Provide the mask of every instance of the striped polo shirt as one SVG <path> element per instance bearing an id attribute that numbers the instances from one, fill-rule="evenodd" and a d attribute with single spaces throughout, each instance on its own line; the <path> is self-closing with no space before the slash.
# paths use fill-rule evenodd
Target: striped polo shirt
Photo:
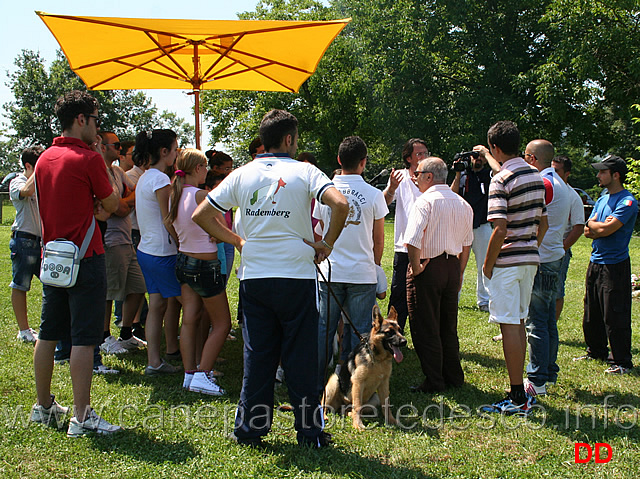
<path id="1" fill-rule="evenodd" d="M 488 220 L 505 219 L 507 223 L 507 234 L 496 262 L 495 267 L 507 267 L 521 265 L 538 265 L 540 261 L 538 252 L 537 237 L 541 216 L 546 215 L 545 198 L 545 186 L 538 170 L 526 163 L 522 157 L 515 157 L 505 162 L 502 166 L 500 172 L 493 177 L 490 183 L 488 205 Z"/>

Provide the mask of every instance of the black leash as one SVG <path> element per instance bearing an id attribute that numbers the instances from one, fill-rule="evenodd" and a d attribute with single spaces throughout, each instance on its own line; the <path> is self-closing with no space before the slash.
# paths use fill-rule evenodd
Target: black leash
<path id="1" fill-rule="evenodd" d="M 355 326 L 351 320 L 348 314 L 338 299 L 329 282 L 324 275 L 317 264 L 314 264 L 317 270 L 326 284 L 329 292 L 339 307 L 342 313 L 349 324 L 360 341 L 364 341 L 365 339 L 360 333 Z M 328 332 L 328 326 L 327 329 Z"/>

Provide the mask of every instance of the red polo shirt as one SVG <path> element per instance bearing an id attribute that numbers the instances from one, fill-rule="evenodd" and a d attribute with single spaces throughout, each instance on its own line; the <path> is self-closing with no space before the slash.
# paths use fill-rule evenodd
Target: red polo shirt
<path id="1" fill-rule="evenodd" d="M 43 226 L 43 244 L 54 239 L 63 238 L 74 242 L 79 248 L 90 225 L 94 220 L 94 198 L 104 199 L 111 195 L 113 191 L 109 181 L 103 158 L 80 139 L 68 137 L 58 137 L 53 140 L 53 145 L 41 155 L 36 165 L 35 171 L 39 208 Z M 85 257 L 89 257 L 95 254 L 103 254 L 104 250 L 99 229 L 96 224 L 93 236 Z"/>

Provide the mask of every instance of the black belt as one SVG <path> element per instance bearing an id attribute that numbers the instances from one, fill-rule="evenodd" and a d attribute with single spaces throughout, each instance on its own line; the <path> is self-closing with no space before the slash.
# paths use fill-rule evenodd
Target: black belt
<path id="1" fill-rule="evenodd" d="M 445 252 L 438 256 L 431 259 L 441 258 L 446 259 L 448 259 L 447 260 L 451 258 L 458 258 L 458 256 L 456 255 L 450 254 Z"/>
<path id="2" fill-rule="evenodd" d="M 41 238 L 40 237 L 26 232 L 18 231 L 13 231 L 11 235 L 11 238 L 20 238 L 34 240 L 38 240 L 38 242 Z"/>

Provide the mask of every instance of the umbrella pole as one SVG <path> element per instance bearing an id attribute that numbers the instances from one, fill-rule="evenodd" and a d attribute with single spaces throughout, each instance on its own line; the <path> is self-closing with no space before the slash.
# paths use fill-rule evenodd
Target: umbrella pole
<path id="1" fill-rule="evenodd" d="M 194 89 L 193 94 L 194 92 L 195 98 L 195 133 L 196 149 L 200 149 L 200 141 L 201 143 L 200 136 L 200 99 L 199 97 L 200 93 L 199 89 Z"/>

